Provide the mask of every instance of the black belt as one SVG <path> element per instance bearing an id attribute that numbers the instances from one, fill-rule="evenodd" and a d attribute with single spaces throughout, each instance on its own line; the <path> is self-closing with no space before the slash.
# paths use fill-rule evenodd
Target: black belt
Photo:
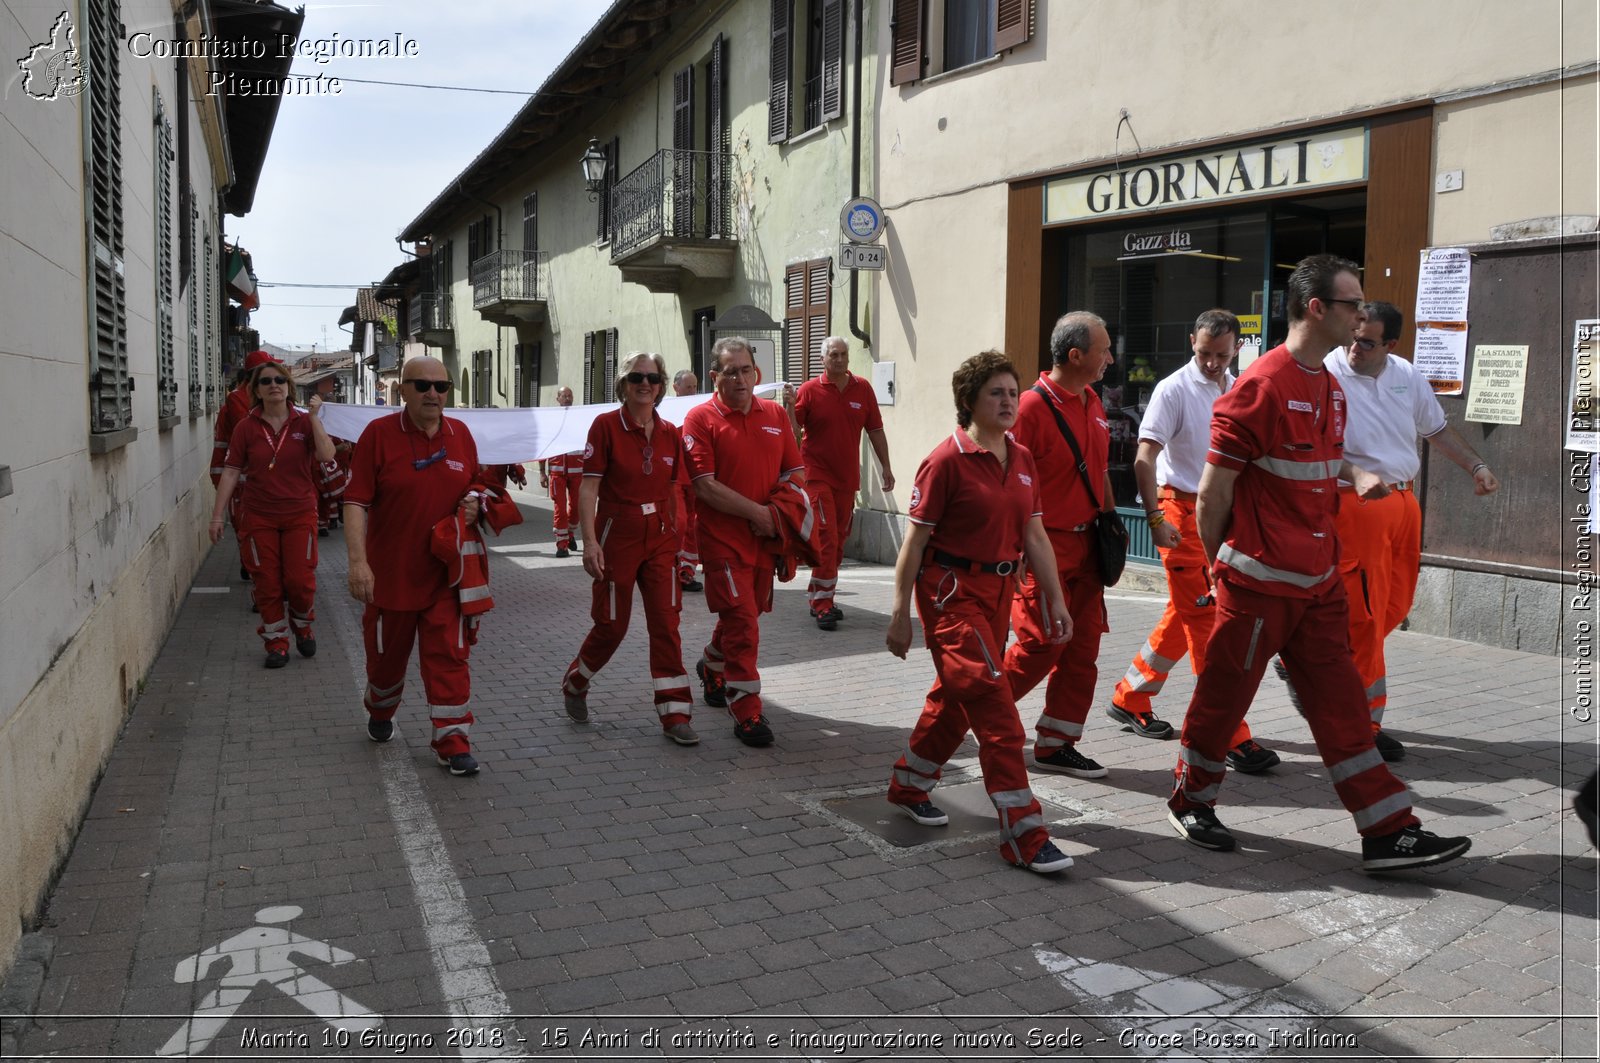
<path id="1" fill-rule="evenodd" d="M 929 553 L 933 562 L 943 567 L 1003 575 L 1010 575 L 1018 569 L 1019 561 L 1015 559 L 989 563 L 979 562 L 946 553 L 940 550 L 934 549 Z"/>

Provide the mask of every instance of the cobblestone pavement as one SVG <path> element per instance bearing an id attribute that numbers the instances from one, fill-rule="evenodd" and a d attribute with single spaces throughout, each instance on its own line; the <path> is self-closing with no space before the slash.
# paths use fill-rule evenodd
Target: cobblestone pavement
<path id="1" fill-rule="evenodd" d="M 588 726 L 565 719 L 557 684 L 587 626 L 588 584 L 577 559 L 555 559 L 545 511 L 527 494 L 528 523 L 492 543 L 495 608 L 472 659 L 478 777 L 454 779 L 435 765 L 414 670 L 392 744 L 372 745 L 363 734 L 358 608 L 345 596 L 342 540 L 322 539 L 317 657 L 265 672 L 231 544 L 212 552 L 137 702 L 27 954 L 40 956 L 33 993 L 14 972 L 7 999 L 34 998 L 5 1031 L 8 1055 L 130 1059 L 185 1052 L 220 1058 L 998 1059 L 1055 1058 L 1595 1058 L 1597 861 L 1567 802 L 1594 757 L 1594 735 L 1567 718 L 1561 660 L 1403 633 L 1391 639 L 1390 726 L 1412 751 L 1400 767 L 1430 828 L 1473 835 L 1469 858 L 1433 872 L 1374 879 L 1359 872 L 1357 838 L 1281 685 L 1269 678 L 1250 713 L 1257 736 L 1285 758 L 1271 775 L 1228 777 L 1219 811 L 1242 841 L 1235 854 L 1199 851 L 1174 836 L 1163 805 L 1177 746 L 1122 733 L 1096 709 L 1083 748 L 1112 769 L 1102 781 L 1034 776 L 1059 841 L 1077 865 L 1052 879 L 1008 867 L 997 856 L 969 742 L 939 793 L 958 815 L 948 829 L 919 829 L 878 802 L 933 672 L 920 648 L 904 663 L 882 650 L 892 571 L 848 564 L 841 578 L 844 623 L 825 634 L 807 619 L 802 581 L 782 587 L 763 627 L 762 674 L 778 742 L 764 751 L 739 746 L 721 710 L 698 709 L 699 748 L 663 742 L 652 710 L 642 620 L 593 688 Z M 1114 591 L 1096 706 L 1101 706 L 1160 610 L 1159 596 Z M 689 595 L 682 622 L 689 665 L 712 627 L 699 595 Z M 1182 665 L 1158 705 L 1178 718 L 1193 683 Z M 1021 706 L 1029 725 L 1040 709 L 1037 692 Z"/>

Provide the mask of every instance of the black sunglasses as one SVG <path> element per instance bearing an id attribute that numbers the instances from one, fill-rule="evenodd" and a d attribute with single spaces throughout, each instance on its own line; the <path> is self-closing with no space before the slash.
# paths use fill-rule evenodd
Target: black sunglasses
<path id="1" fill-rule="evenodd" d="M 625 375 L 626 381 L 630 384 L 648 383 L 652 385 L 659 385 L 663 383 L 664 378 L 662 374 L 654 372 L 645 373 L 637 372 L 630 372 Z"/>
<path id="2" fill-rule="evenodd" d="M 275 385 L 286 385 L 290 382 L 286 378 L 279 376 L 265 376 L 257 378 L 257 384 L 270 386 Z"/>
<path id="3" fill-rule="evenodd" d="M 428 457 L 414 460 L 413 465 L 414 469 L 418 470 L 422 470 L 438 462 L 446 457 L 447 453 L 447 449 L 442 446 L 438 451 Z"/>
<path id="4" fill-rule="evenodd" d="M 414 379 L 407 381 L 418 394 L 425 394 L 431 389 L 438 393 L 443 394 L 448 392 L 453 384 L 448 380 L 441 380 L 431 381 Z"/>

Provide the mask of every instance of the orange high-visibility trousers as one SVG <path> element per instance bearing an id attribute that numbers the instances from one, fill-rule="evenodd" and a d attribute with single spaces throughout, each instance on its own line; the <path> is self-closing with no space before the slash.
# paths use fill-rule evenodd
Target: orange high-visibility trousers
<path id="1" fill-rule="evenodd" d="M 1363 684 L 1374 730 L 1380 729 L 1387 702 L 1384 639 L 1407 617 L 1413 602 L 1420 569 L 1420 507 L 1412 490 L 1398 490 L 1377 501 L 1361 501 L 1352 489 L 1341 489 L 1336 528 L 1341 550 L 1340 571 L 1349 601 L 1349 635 L 1355 662 Z"/>

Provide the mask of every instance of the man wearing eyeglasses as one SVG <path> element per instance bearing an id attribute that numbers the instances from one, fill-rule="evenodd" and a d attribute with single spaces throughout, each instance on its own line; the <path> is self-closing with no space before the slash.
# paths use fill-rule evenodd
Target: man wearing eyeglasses
<path id="1" fill-rule="evenodd" d="M 1225 774 L 1228 741 L 1250 705 L 1271 655 L 1280 653 L 1302 698 L 1301 710 L 1332 784 L 1362 838 L 1362 867 L 1371 873 L 1435 865 L 1458 857 L 1471 847 L 1467 837 L 1443 838 L 1421 829 L 1405 785 L 1393 775 L 1373 744 L 1361 681 L 1347 643 L 1348 610 L 1334 530 L 1339 478 L 1353 485 L 1355 498 L 1381 498 L 1388 490 L 1378 475 L 1353 465 L 1342 453 L 1347 414 L 1343 392 L 1323 364 L 1331 347 L 1349 343 L 1363 322 L 1359 266 L 1332 255 L 1318 255 L 1302 260 L 1287 280 L 1288 340 L 1256 361 L 1213 407 L 1211 443 L 1198 491 L 1197 526 L 1214 575 L 1216 616 L 1204 665 L 1186 713 L 1167 818 L 1179 834 L 1198 847 L 1227 851 L 1237 842 L 1213 811 Z"/>
<path id="2" fill-rule="evenodd" d="M 372 742 L 390 741 L 414 641 L 418 645 L 420 669 L 432 721 L 432 745 L 440 764 L 454 775 L 473 775 L 480 769 L 470 750 L 470 651 L 457 590 L 449 585 L 448 567 L 431 552 L 430 541 L 435 524 L 458 513 L 469 523 L 477 520 L 479 501 L 470 489 L 479 466 L 475 442 L 465 424 L 442 414 L 451 384 L 447 368 L 438 359 L 425 357 L 408 360 L 401 371 L 402 410 L 370 422 L 356 444 L 344 507 L 345 535 L 349 559 L 349 586 L 352 597 L 366 605 L 363 620 L 367 683 L 364 700 Z"/>
<path id="3" fill-rule="evenodd" d="M 893 491 L 894 481 L 881 414 L 870 382 L 850 372 L 847 341 L 835 336 L 822 341 L 823 374 L 801 384 L 792 409 L 794 424 L 801 437 L 801 455 L 805 464 L 807 488 L 821 524 L 822 559 L 812 571 L 807 595 L 813 619 L 822 630 L 835 630 L 843 615 L 834 602 L 839 568 L 853 519 L 856 493 L 861 479 L 859 451 L 861 435 L 865 431 L 882 471 L 881 482 L 884 492 Z"/>
<path id="4" fill-rule="evenodd" d="M 540 462 L 541 485 L 549 490 L 553 505 L 553 529 L 557 558 L 567 558 L 577 545 L 574 533 L 579 525 L 579 492 L 584 472 L 584 457 L 582 451 L 550 457 Z M 570 387 L 561 386 L 557 393 L 558 406 L 567 407 L 573 406 L 574 394 Z"/>
<path id="5" fill-rule="evenodd" d="M 705 571 L 705 594 L 708 608 L 719 616 L 713 635 L 696 667 L 707 705 L 726 706 L 735 721 L 734 736 L 750 747 L 770 745 L 775 736 L 763 717 L 758 662 L 760 614 L 771 611 L 776 557 L 760 543 L 778 531 L 766 502 L 783 481 L 804 489 L 804 470 L 790 420 L 781 405 L 754 396 L 759 374 L 748 340 L 727 336 L 716 343 L 711 354 L 716 377 L 714 398 L 690 410 L 684 421 L 684 447 L 699 506 L 699 545 Z"/>
<path id="6" fill-rule="evenodd" d="M 1330 351 L 1326 363 L 1345 394 L 1348 412 L 1344 451 L 1347 460 L 1380 476 L 1391 492 L 1383 498 L 1362 500 L 1341 480 L 1337 527 L 1340 550 L 1340 571 L 1350 603 L 1350 642 L 1366 693 L 1376 747 L 1385 760 L 1398 761 L 1406 755 L 1403 744 L 1381 729 L 1387 702 L 1384 641 L 1410 612 L 1420 571 L 1420 510 L 1413 487 L 1421 465 L 1418 439 L 1425 441 L 1473 477 L 1475 495 L 1486 496 L 1498 490 L 1499 482 L 1482 459 L 1448 422 L 1432 387 L 1412 363 L 1394 354 L 1404 322 L 1400 310 L 1388 302 L 1368 301 L 1362 307 L 1365 318 L 1350 345 Z"/>
<path id="7" fill-rule="evenodd" d="M 1218 307 L 1199 314 L 1189 338 L 1194 358 L 1157 384 L 1141 421 L 1134 471 L 1154 542 L 1166 571 L 1169 599 L 1163 613 L 1115 689 L 1107 715 L 1132 733 L 1157 740 L 1174 738 L 1173 726 L 1157 717 L 1152 704 L 1176 664 L 1188 654 L 1194 674 L 1202 672 L 1214 614 L 1207 561 L 1195 523 L 1195 504 L 1208 448 L 1213 404 L 1236 382 L 1230 366 L 1238 350 L 1240 325 L 1233 312 Z M 1278 755 L 1255 742 L 1247 724 L 1241 720 L 1226 757 L 1230 766 L 1245 773 L 1260 773 L 1279 763 Z"/>

